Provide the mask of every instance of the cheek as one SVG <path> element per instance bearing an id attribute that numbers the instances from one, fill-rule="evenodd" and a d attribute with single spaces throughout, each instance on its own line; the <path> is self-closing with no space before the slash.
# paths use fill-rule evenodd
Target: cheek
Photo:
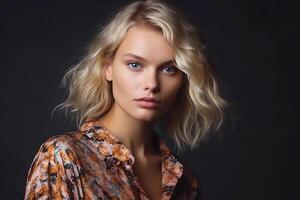
<path id="1" fill-rule="evenodd" d="M 182 78 L 177 78 L 179 79 L 172 80 L 172 82 L 169 81 L 164 84 L 164 88 L 163 88 L 165 95 L 164 95 L 167 102 L 172 105 L 175 102 L 178 95 L 180 89 L 182 85 Z"/>
<path id="2" fill-rule="evenodd" d="M 115 73 L 113 76 L 113 92 L 115 99 L 119 99 L 119 100 L 123 101 L 127 98 L 125 97 L 133 98 L 132 92 L 136 91 L 135 85 L 138 85 L 135 83 L 135 79 L 132 78 L 128 72 L 125 72 L 120 70 L 119 73 Z"/>

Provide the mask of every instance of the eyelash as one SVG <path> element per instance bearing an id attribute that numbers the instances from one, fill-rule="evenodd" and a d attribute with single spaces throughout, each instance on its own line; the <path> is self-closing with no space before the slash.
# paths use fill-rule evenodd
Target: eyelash
<path id="1" fill-rule="evenodd" d="M 163 69 L 167 69 L 165 68 L 168 67 L 172 69 L 174 71 L 170 72 L 167 72 L 165 73 L 172 74 L 176 73 L 178 69 L 177 68 L 175 65 L 167 65 L 163 67 Z M 140 65 L 141 68 L 141 64 L 137 62 L 130 62 L 127 64 L 130 70 L 135 71 L 140 71 L 140 69 L 135 69 L 129 66 L 132 64 L 136 64 Z"/>

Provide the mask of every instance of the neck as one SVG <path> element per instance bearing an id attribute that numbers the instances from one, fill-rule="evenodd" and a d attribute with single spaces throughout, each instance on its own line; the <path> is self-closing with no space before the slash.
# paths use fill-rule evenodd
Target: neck
<path id="1" fill-rule="evenodd" d="M 133 118 L 128 116 L 128 113 L 126 113 L 116 106 L 114 105 L 106 115 L 98 121 L 104 126 L 130 150 L 134 157 L 144 157 L 152 153 L 153 153 L 152 135 L 152 131 L 154 123 L 152 122 L 147 122 Z"/>

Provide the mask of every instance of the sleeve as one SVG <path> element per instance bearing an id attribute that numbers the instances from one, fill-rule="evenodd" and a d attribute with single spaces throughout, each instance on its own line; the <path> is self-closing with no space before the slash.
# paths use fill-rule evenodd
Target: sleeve
<path id="1" fill-rule="evenodd" d="M 80 178 L 81 172 L 80 167 L 77 160 L 74 152 L 64 142 L 58 141 L 60 139 L 56 138 L 47 141 L 41 146 L 38 152 L 35 156 L 28 173 L 26 184 L 25 195 L 24 199 L 29 200 L 42 199 L 40 200 L 49 199 L 78 199 L 82 198 L 82 190 Z"/>

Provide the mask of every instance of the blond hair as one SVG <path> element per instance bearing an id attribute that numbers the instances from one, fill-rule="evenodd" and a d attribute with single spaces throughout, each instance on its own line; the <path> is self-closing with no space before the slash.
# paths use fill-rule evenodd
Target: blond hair
<path id="1" fill-rule="evenodd" d="M 64 85 L 68 88 L 68 96 L 66 100 L 57 107 L 71 113 L 75 114 L 78 126 L 89 119 L 101 118 L 109 111 L 113 104 L 112 88 L 110 83 L 106 81 L 103 71 L 104 60 L 113 58 L 118 47 L 130 27 L 141 23 L 149 25 L 160 30 L 170 46 L 174 49 L 176 66 L 184 73 L 185 77 L 183 86 L 179 92 L 179 97 L 176 103 L 176 109 L 172 108 L 166 115 L 162 117 L 163 126 L 173 139 L 176 145 L 177 149 L 182 150 L 187 146 L 194 148 L 205 135 L 213 128 L 217 129 L 221 126 L 224 117 L 223 112 L 226 105 L 226 101 L 222 99 L 218 93 L 218 86 L 215 77 L 204 53 L 204 48 L 199 39 L 198 31 L 174 9 L 162 2 L 150 0 L 152 1 L 137 1 L 128 5 L 118 12 L 116 16 L 105 26 L 102 29 L 92 42 L 85 57 L 65 74 L 63 81 Z"/>

